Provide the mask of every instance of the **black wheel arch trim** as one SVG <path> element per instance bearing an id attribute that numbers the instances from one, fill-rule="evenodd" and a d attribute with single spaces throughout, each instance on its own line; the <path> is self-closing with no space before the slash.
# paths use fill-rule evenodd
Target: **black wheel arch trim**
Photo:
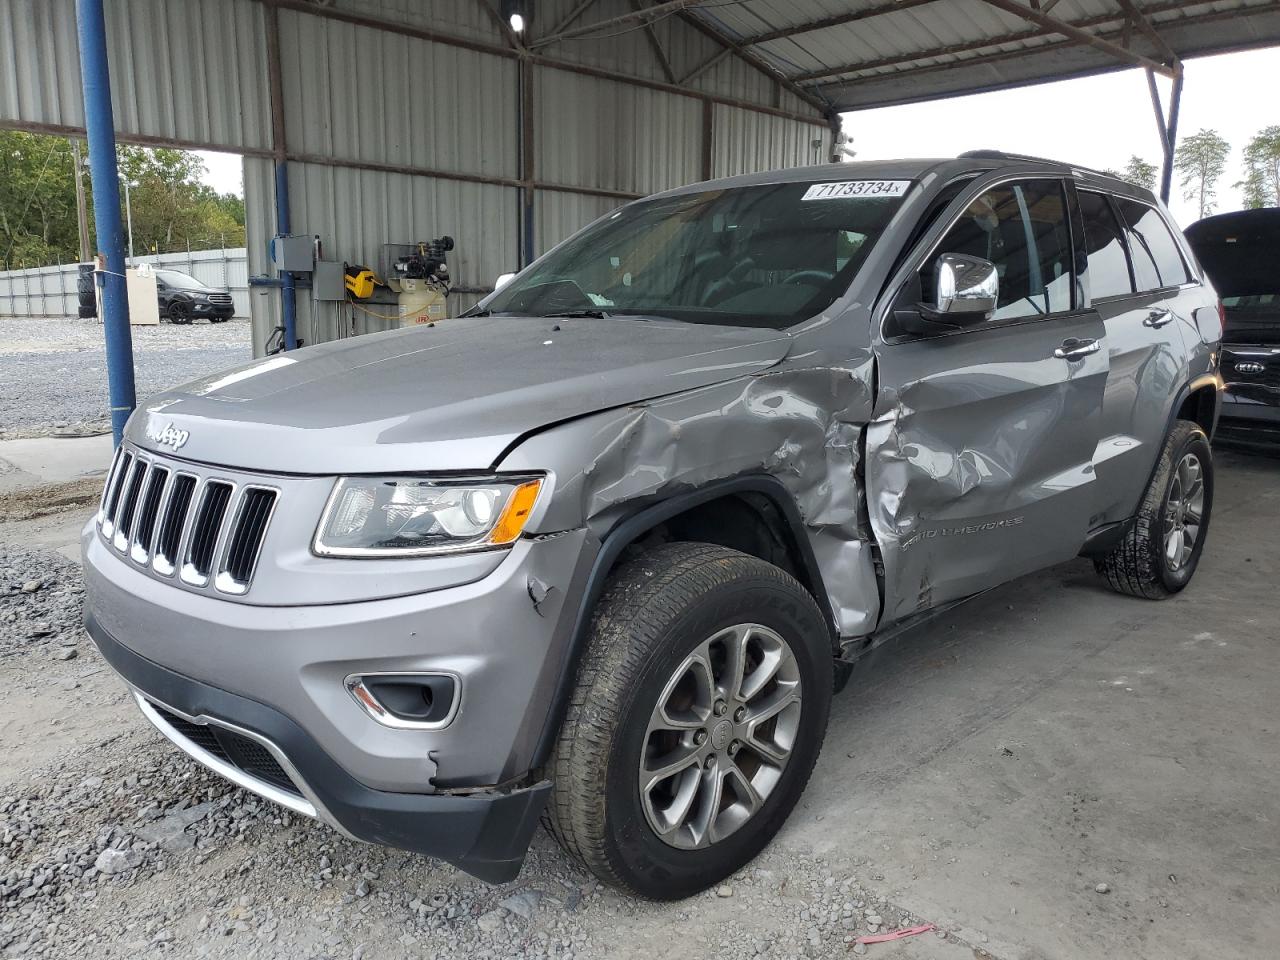
<path id="1" fill-rule="evenodd" d="M 700 505 L 737 494 L 752 493 L 763 495 L 779 510 L 790 530 L 814 598 L 821 611 L 830 636 L 833 652 L 839 648 L 836 622 L 825 587 L 825 583 L 801 516 L 792 496 L 780 480 L 770 474 L 747 474 L 715 481 L 636 508 L 615 522 L 601 538 L 601 546 L 594 560 L 575 612 L 573 625 L 545 725 L 539 737 L 532 759 L 533 769 L 540 769 L 547 763 L 565 714 L 589 631 L 592 610 L 602 593 L 609 574 L 624 550 L 658 525 Z"/>

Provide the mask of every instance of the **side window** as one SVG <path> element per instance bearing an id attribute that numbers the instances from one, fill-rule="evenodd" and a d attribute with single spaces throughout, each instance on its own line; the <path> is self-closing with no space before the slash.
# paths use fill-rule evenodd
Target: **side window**
<path id="1" fill-rule="evenodd" d="M 1187 282 L 1190 278 L 1178 247 L 1165 221 L 1153 207 L 1131 199 L 1117 198 L 1117 202 L 1127 226 L 1138 288 L 1140 292 L 1178 285 Z"/>
<path id="2" fill-rule="evenodd" d="M 995 265 L 1000 279 L 999 297 L 993 320 L 1043 315 L 1072 309 L 1072 247 L 1062 186 L 1057 180 L 1034 180 L 992 188 L 971 203 L 937 248 L 938 253 L 958 253 L 987 259 Z M 932 282 L 933 262 L 929 263 L 922 278 L 927 288 Z"/>
<path id="3" fill-rule="evenodd" d="M 1101 194 L 1079 190 L 1078 197 L 1084 224 L 1090 292 L 1091 298 L 1096 299 L 1133 293 L 1135 289 L 1121 227 L 1107 198 Z"/>

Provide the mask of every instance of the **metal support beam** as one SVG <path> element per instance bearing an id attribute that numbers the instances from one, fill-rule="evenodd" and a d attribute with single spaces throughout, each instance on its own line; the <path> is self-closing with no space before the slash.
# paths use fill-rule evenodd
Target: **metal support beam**
<path id="1" fill-rule="evenodd" d="M 998 37 L 940 46 L 869 60 L 859 61 L 794 75 L 796 83 L 811 83 L 852 73 L 892 66 L 905 65 L 946 56 L 953 56 L 1051 36 L 1061 32 L 1039 26 Z M 992 62 L 1028 55 L 1031 51 L 1024 49 L 998 53 L 905 71 L 903 75 L 930 72 L 936 70 Z M 1076 21 L 1071 25 L 1078 28 L 1093 28 L 1115 23 L 1126 18 L 1121 13 L 1108 13 Z M 1037 46 L 1034 51 L 1040 55 L 1079 43 L 1075 38 L 1070 37 Z M 1183 26 L 1194 25 L 1222 18 L 1223 14 L 1217 12 L 1184 18 L 1178 22 Z M 1148 12 L 1163 12 L 1177 10 L 1183 5 L 1179 2 L 1163 2 L 1149 7 Z M 1096 35 L 1103 39 L 1118 38 L 1121 31 L 1107 29 Z"/>
<path id="2" fill-rule="evenodd" d="M 288 236 L 291 232 L 291 216 L 288 174 L 288 156 L 285 119 L 278 10 L 273 0 L 268 0 L 264 9 L 267 55 L 269 98 L 271 113 L 274 171 L 274 186 L 277 236 Z M 297 350 L 296 282 L 292 272 L 281 271 L 281 301 L 284 351 Z"/>
<path id="3" fill-rule="evenodd" d="M 714 175 L 714 106 L 710 100 L 704 100 L 702 104 L 701 162 L 701 176 L 703 180 L 711 180 Z"/>
<path id="4" fill-rule="evenodd" d="M 98 268 L 102 291 L 102 311 L 109 390 L 109 406 L 114 442 L 119 446 L 125 425 L 136 404 L 132 343 L 127 292 L 123 226 L 121 222 L 115 135 L 110 82 L 103 0 L 77 0 L 77 23 L 98 251 Z"/>
<path id="5" fill-rule="evenodd" d="M 1146 70 L 1148 84 L 1163 155 L 1159 192 L 1162 201 L 1167 204 L 1170 198 L 1173 166 L 1176 152 L 1177 130 L 1184 73 L 1180 68 L 1173 80 L 1167 120 L 1161 103 L 1158 89 L 1154 74 L 1151 70 Z"/>
<path id="6" fill-rule="evenodd" d="M 1068 22 L 1053 17 L 1024 5 L 1016 0 L 984 0 L 987 4 L 1034 23 L 1050 31 L 1058 33 L 1111 55 L 1120 60 L 1149 68 L 1163 75 L 1172 77 L 1175 73 L 1173 68 L 1141 55 Z"/>
<path id="7" fill-rule="evenodd" d="M 929 4 L 941 2 L 938 0 L 889 0 L 852 12 L 834 15 L 820 19 L 773 30 L 743 38 L 740 43 L 745 47 L 861 21 Z"/>
<path id="8" fill-rule="evenodd" d="M 667 81 L 674 84 L 678 82 L 670 60 L 651 22 L 645 24 L 644 29 L 646 37 Z M 634 10 L 638 12 L 641 10 L 641 0 L 631 0 L 631 4 Z"/>
<path id="9" fill-rule="evenodd" d="M 1137 27 L 1151 42 L 1159 53 L 1170 66 L 1177 66 L 1179 59 L 1176 53 L 1159 33 L 1149 19 L 1133 0 L 1118 0 L 1120 7 L 1128 14 L 1129 18 Z"/>
<path id="10" fill-rule="evenodd" d="M 561 29 L 528 44 L 530 49 L 537 49 L 564 40 L 587 35 L 611 28 L 635 22 L 648 23 L 659 17 L 677 12 L 699 1 L 697 0 L 663 0 L 665 1 L 630 12 L 580 26 Z"/>
<path id="11" fill-rule="evenodd" d="M 520 222 L 521 231 L 520 244 L 520 268 L 525 267 L 536 258 L 535 223 L 535 190 L 533 183 L 536 171 L 535 116 L 536 105 L 534 88 L 535 74 L 533 64 L 527 59 L 520 62 L 518 71 L 520 128 L 519 132 L 520 154 L 520 173 L 523 184 L 520 190 L 521 199 Z"/>
<path id="12" fill-rule="evenodd" d="M 338 8 L 317 6 L 304 0 L 256 0 L 261 3 L 269 2 L 279 8 L 325 19 L 463 49 L 467 49 L 505 59 L 528 59 L 537 66 L 598 78 L 700 100 L 704 99 L 749 111 L 824 127 L 828 105 L 810 93 L 796 87 L 791 91 L 819 112 L 811 116 L 795 110 L 786 110 L 716 93 L 694 90 L 661 81 L 585 64 L 566 61 L 504 46 L 456 36 L 425 28 L 365 15 Z M 690 19 L 696 28 L 722 46 L 730 46 L 729 42 L 695 18 Z M 759 60 L 742 58 L 774 80 L 779 76 L 776 70 L 762 67 Z M 247 155 L 261 155 L 261 151 L 242 150 Z M 227 147 L 209 146 L 215 150 Z"/>
<path id="13" fill-rule="evenodd" d="M 779 89 L 786 89 L 803 102 L 821 113 L 824 118 L 831 106 L 812 92 L 801 87 L 771 63 L 713 27 L 700 17 L 686 10 L 677 14 L 681 20 L 726 49 L 735 56 L 772 80 Z M 811 120 L 815 125 L 825 126 L 825 118 Z M 712 97 L 718 102 L 724 102 L 722 98 Z"/>

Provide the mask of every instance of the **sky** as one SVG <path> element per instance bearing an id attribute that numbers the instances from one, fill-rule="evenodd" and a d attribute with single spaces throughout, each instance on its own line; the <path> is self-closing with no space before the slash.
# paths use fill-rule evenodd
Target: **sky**
<path id="1" fill-rule="evenodd" d="M 845 113 L 843 130 L 852 137 L 857 159 L 953 156 L 970 149 L 992 148 L 1062 160 L 1096 168 L 1122 170 L 1133 153 L 1158 166 L 1163 158 L 1144 70 L 1135 69 L 1103 75 L 933 102 Z M 1248 139 L 1263 127 L 1280 123 L 1280 99 L 1273 94 L 1280 85 L 1280 48 L 1274 48 L 1187 60 L 1179 123 L 1179 139 L 1204 128 L 1217 130 L 1233 147 L 1229 168 L 1219 184 L 1216 213 L 1240 208 L 1240 193 L 1232 185 L 1243 178 L 1241 154 Z M 1197 206 L 1183 199 L 1176 172 L 1169 205 L 1176 219 L 1184 227 L 1199 218 Z M 1162 97 L 1167 106 L 1168 82 L 1160 78 Z M 975 123 L 974 117 L 987 117 L 987 124 Z"/>
<path id="2" fill-rule="evenodd" d="M 858 159 L 953 156 L 969 149 L 992 148 L 1058 159 L 1092 167 L 1122 170 L 1133 153 L 1158 166 L 1161 154 L 1144 71 L 1134 70 L 940 101 L 844 114 L 844 131 L 852 136 Z M 1219 186 L 1217 212 L 1240 208 L 1240 195 L 1232 185 L 1243 178 L 1240 157 L 1246 141 L 1265 125 L 1280 124 L 1280 97 L 1274 96 L 1280 81 L 1280 46 L 1267 49 L 1186 60 L 1179 133 L 1184 136 L 1205 128 L 1217 130 L 1233 147 L 1230 165 Z M 242 193 L 241 159 L 237 155 L 201 152 L 209 170 L 206 182 L 221 192 Z M 1183 199 L 1176 178 L 1170 205 L 1177 221 L 1184 226 L 1198 218 L 1195 206 Z M 973 117 L 987 117 L 986 130 L 977 129 Z M 1163 95 L 1167 104 L 1167 81 L 1161 80 Z"/>

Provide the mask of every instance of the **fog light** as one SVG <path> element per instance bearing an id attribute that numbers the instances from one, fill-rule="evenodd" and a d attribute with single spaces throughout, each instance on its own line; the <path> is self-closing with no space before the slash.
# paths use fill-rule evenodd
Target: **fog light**
<path id="1" fill-rule="evenodd" d="M 385 673 L 350 675 L 344 682 L 352 697 L 371 718 L 383 725 L 397 729 L 431 730 L 445 728 L 457 714 L 461 697 L 461 681 L 455 674 L 435 672 L 425 673 Z"/>

